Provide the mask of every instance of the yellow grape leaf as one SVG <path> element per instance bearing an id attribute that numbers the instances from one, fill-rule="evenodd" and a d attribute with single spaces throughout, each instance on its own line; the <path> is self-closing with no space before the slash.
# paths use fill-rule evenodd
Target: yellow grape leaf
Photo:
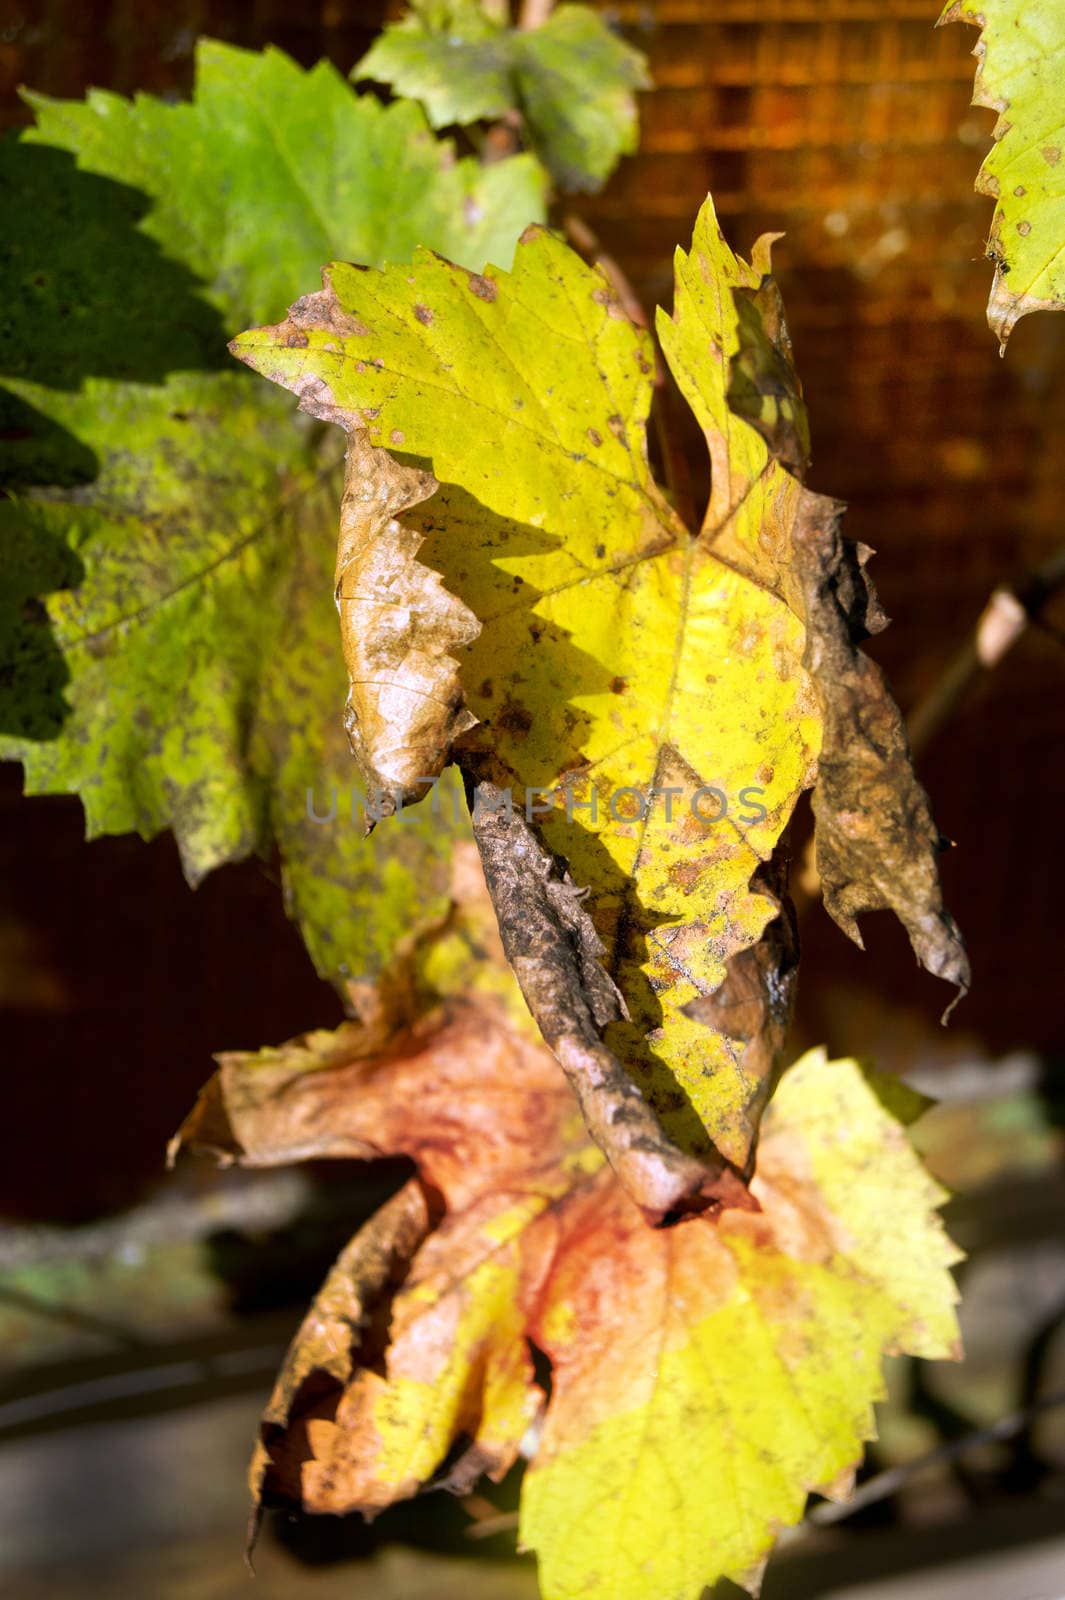
<path id="1" fill-rule="evenodd" d="M 843 505 L 805 490 L 783 463 L 800 470 L 807 462 L 809 430 L 778 295 L 768 275 L 770 235 L 756 242 L 751 268 L 734 255 L 704 207 L 689 256 L 677 251 L 674 318 L 659 313 L 659 338 L 678 382 L 704 432 L 713 468 L 712 492 L 700 536 L 726 565 L 781 597 L 805 626 L 801 661 L 816 687 L 820 711 L 820 752 L 813 798 L 817 861 L 826 908 L 849 937 L 862 946 L 856 917 L 866 911 L 890 907 L 903 922 L 920 965 L 966 992 L 971 972 L 959 930 L 942 902 L 936 859 L 944 845 L 913 770 L 903 721 L 880 669 L 857 648 L 862 639 L 888 625 L 864 568 L 873 551 L 842 537 L 839 526 Z"/>
<path id="2" fill-rule="evenodd" d="M 980 168 L 975 187 L 996 200 L 987 253 L 995 268 L 987 319 L 1004 355 L 1010 333 L 1021 317 L 1037 310 L 1065 309 L 1065 93 L 1062 62 L 1065 51 L 1065 10 L 1059 0 L 950 0 L 939 18 L 939 25 L 958 20 L 980 27 L 981 37 L 973 52 L 978 62 L 972 103 L 999 113 L 993 132 L 995 142 Z"/>
<path id="3" fill-rule="evenodd" d="M 870 683 L 855 686 L 840 631 L 838 506 L 810 492 L 773 457 L 756 423 L 787 439 L 802 417 L 797 391 L 771 394 L 778 329 L 767 292 L 768 243 L 749 267 L 725 246 L 709 199 L 698 218 L 691 255 L 678 254 L 676 311 L 660 328 L 667 358 L 707 434 L 715 484 L 704 527 L 687 530 L 655 483 L 648 464 L 645 431 L 654 363 L 649 336 L 629 321 L 605 277 L 540 227 L 523 235 L 512 272 L 471 273 L 423 250 L 408 268 L 327 268 L 324 290 L 296 303 L 285 323 L 238 337 L 233 353 L 300 396 L 301 407 L 401 455 L 429 462 L 441 488 L 402 519 L 425 538 L 419 557 L 455 597 L 446 637 L 455 640 L 469 611 L 481 622 L 479 636 L 456 649 L 467 708 L 478 722 L 452 746 L 470 781 L 509 801 L 530 827 L 495 841 L 513 871 L 488 873 L 508 948 L 533 1011 L 575 1086 L 612 1084 L 616 1106 L 589 1125 L 634 1197 L 656 1219 L 711 1199 L 735 1202 L 752 1165 L 757 1126 L 772 1081 L 705 1010 L 735 954 L 756 944 L 779 907 L 752 879 L 768 865 L 800 792 L 814 781 L 830 695 L 843 684 L 838 727 L 861 723 Z M 550 860 L 565 862 L 602 947 L 617 1004 L 590 990 L 591 942 L 583 933 L 574 948 L 564 1017 L 551 1009 L 566 980 L 554 958 L 565 943 L 564 883 L 547 884 Z M 828 902 L 849 932 L 860 909 L 901 902 L 905 875 L 898 860 L 867 889 L 864 857 L 849 844 L 833 852 L 845 871 L 834 907 L 832 872 L 825 873 Z M 397 741 L 392 679 L 352 686 L 363 760 Z M 956 930 L 941 914 L 934 874 L 911 925 L 955 951 Z M 453 705 L 437 704 L 437 765 L 448 754 Z M 881 740 L 916 793 L 899 727 Z M 746 384 L 742 418 L 729 404 L 734 359 Z M 416 608 L 407 605 L 392 626 L 425 633 Z M 931 818 L 914 848 L 931 860 Z M 811 654 L 814 632 L 841 649 Z M 865 806 L 859 844 L 877 829 Z M 425 752 L 427 717 L 418 717 L 417 746 Z M 854 820 L 851 800 L 826 808 Z M 934 971 L 958 968 L 934 951 Z"/>

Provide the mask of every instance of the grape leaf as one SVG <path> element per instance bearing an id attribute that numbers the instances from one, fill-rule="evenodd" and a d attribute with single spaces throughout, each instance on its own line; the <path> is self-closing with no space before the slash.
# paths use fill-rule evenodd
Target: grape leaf
<path id="1" fill-rule="evenodd" d="M 995 142 L 980 168 L 975 188 L 997 200 L 986 254 L 995 267 L 987 318 L 1003 352 L 1017 320 L 1036 310 L 1065 309 L 1065 96 L 1062 92 L 1062 58 L 1065 51 L 1065 12 L 1058 0 L 951 0 L 939 17 L 939 25 L 959 20 L 981 28 L 981 37 L 973 52 L 978 62 L 972 103 L 999 113 L 993 132 Z"/>
<path id="2" fill-rule="evenodd" d="M 778 297 L 768 276 L 771 235 L 756 243 L 750 269 L 732 253 L 717 227 L 697 225 L 691 255 L 678 254 L 674 316 L 659 313 L 659 336 L 678 382 L 703 429 L 713 469 L 712 490 L 701 534 L 731 571 L 744 574 L 784 600 L 805 629 L 802 662 L 816 689 L 822 726 L 813 803 L 817 860 L 825 907 L 852 941 L 863 946 L 856 918 L 867 911 L 890 907 L 903 923 L 920 965 L 956 986 L 959 999 L 968 989 L 971 972 L 959 930 L 942 902 L 936 858 L 944 846 L 925 794 L 914 775 L 903 721 L 880 669 L 857 646 L 888 624 L 866 571 L 871 549 L 842 537 L 840 504 L 804 490 L 794 473 L 805 467 L 809 449 L 809 427 Z"/>
<path id="3" fill-rule="evenodd" d="M 387 25 L 351 72 L 353 80 L 371 80 L 389 85 L 395 93 L 420 102 L 434 128 L 467 125 L 480 120 L 500 118 L 514 106 L 517 97 L 512 79 L 511 30 L 485 13 L 478 0 L 441 0 L 438 4 L 414 2 L 405 18 Z"/>
<path id="4" fill-rule="evenodd" d="M 459 898 L 445 928 L 424 940 L 378 1015 L 251 1055 L 229 1052 L 176 1140 L 257 1167 L 312 1157 L 411 1156 L 419 1173 L 342 1254 L 294 1340 L 265 1413 L 251 1476 L 256 1497 L 321 1512 L 375 1511 L 428 1485 L 466 1491 L 483 1471 L 499 1480 L 523 1450 L 534 1455 L 522 1492 L 521 1541 L 538 1551 L 544 1600 L 694 1598 L 719 1575 L 753 1583 L 778 1529 L 800 1519 L 809 1489 L 843 1496 L 872 1425 L 884 1352 L 956 1355 L 955 1290 L 947 1266 L 958 1257 L 933 1212 L 943 1195 L 922 1170 L 899 1125 L 855 1063 L 811 1052 L 788 1073 L 766 1117 L 754 1187 L 761 1210 L 695 1217 L 663 1231 L 649 1228 L 584 1133 L 581 1119 L 550 1054 L 532 1039 L 491 929 L 483 885 Z M 551 1361 L 550 1399 L 536 1381 L 529 1344 Z"/>
<path id="5" fill-rule="evenodd" d="M 653 366 L 649 337 L 626 318 L 605 277 L 540 228 L 524 234 L 512 271 L 469 272 L 422 251 L 411 267 L 374 273 L 335 264 L 325 272 L 326 289 L 295 304 L 286 323 L 243 334 L 230 348 L 259 371 L 299 393 L 302 408 L 394 450 L 429 459 L 442 488 L 403 519 L 425 537 L 424 562 L 481 622 L 480 636 L 460 653 L 467 705 L 479 723 L 455 744 L 470 778 L 510 795 L 581 889 L 628 1016 L 603 1009 L 578 958 L 562 1030 L 529 998 L 547 1037 L 562 1040 L 558 1059 L 601 1080 L 614 1069 L 587 1038 L 590 1018 L 660 1120 L 667 1142 L 697 1160 L 670 1175 L 654 1164 L 629 1188 L 652 1217 L 696 1199 L 724 1199 L 722 1160 L 745 1178 L 772 1076 L 706 1016 L 703 1003 L 724 981 L 728 959 L 757 942 L 779 907 L 751 881 L 770 859 L 800 792 L 812 783 L 827 732 L 826 792 L 819 801 L 827 902 L 851 935 L 858 910 L 894 903 L 924 964 L 963 985 L 966 959 L 935 882 L 936 830 L 909 764 L 900 720 L 877 670 L 854 650 L 854 636 L 872 623 L 872 597 L 856 582 L 836 503 L 808 492 L 728 399 L 743 350 L 735 290 L 773 343 L 764 245 L 749 268 L 725 246 L 709 200 L 697 223 L 691 255 L 678 252 L 675 315 L 659 318 L 663 349 L 708 438 L 714 487 L 704 526 L 696 535 L 684 527 L 651 476 L 644 437 Z M 551 964 L 543 888 L 551 878 L 515 831 L 528 894 L 540 894 L 539 909 L 524 919 L 520 874 L 489 876 L 508 928 L 541 927 L 540 961 Z M 626 1171 L 625 1116 L 594 1123 L 618 1172 Z M 558 995 L 559 972 L 540 983 L 525 950 L 525 994 Z M 755 411 L 764 366 L 748 361 L 745 409 Z M 765 394 L 779 416 L 800 422 L 799 405 Z M 914 821 L 905 849 L 895 836 L 904 817 Z M 369 700 L 361 713 L 372 732 L 377 710 Z M 441 707 L 440 756 L 448 736 Z"/>
<path id="6" fill-rule="evenodd" d="M 600 16 L 585 6 L 565 4 L 558 7 L 541 27 L 518 35 L 515 42 L 515 68 L 520 107 L 531 132 L 533 146 L 558 183 L 569 190 L 596 190 L 607 179 L 620 157 L 637 149 L 638 127 L 633 90 L 652 87 L 642 55 L 609 33 Z"/>
<path id="7" fill-rule="evenodd" d="M 353 71 L 352 76 L 387 83 L 398 93 L 421 101 L 435 128 L 501 117 L 513 109 L 520 109 L 534 149 L 557 182 L 567 189 L 586 190 L 601 187 L 620 157 L 636 148 L 637 120 L 633 90 L 651 86 L 642 55 L 610 33 L 601 16 L 584 5 L 562 4 L 537 29 L 509 29 L 487 16 L 473 0 L 445 0 L 440 4 L 416 4 L 407 18 L 386 27 Z"/>
<path id="8" fill-rule="evenodd" d="M 8 415 L 22 421 L 8 480 L 33 497 L 3 507 L 16 597 L 6 602 L 8 648 L 20 673 L 13 702 L 35 707 L 31 716 L 6 718 L 0 752 L 23 760 L 28 793 L 78 792 L 90 834 L 173 828 L 190 882 L 221 863 L 280 844 L 288 900 L 320 971 L 338 982 L 373 969 L 418 917 L 442 913 L 453 808 L 367 843 L 361 811 L 351 816 L 356 780 L 341 720 L 345 675 L 332 596 L 340 453 L 315 424 L 294 419 L 284 398 L 250 382 L 225 354 L 225 331 L 285 304 L 323 255 L 340 253 L 371 261 L 406 257 L 422 241 L 478 262 L 486 251 L 506 257 L 525 222 L 543 214 L 544 177 L 530 156 L 483 168 L 435 140 L 417 106 L 359 98 L 327 63 L 305 72 L 276 49 L 258 55 L 205 41 L 198 46 L 195 101 L 185 106 L 92 92 L 83 104 L 32 97 L 38 127 L 0 147 L 0 184 L 25 202 L 4 207 L 12 231 L 1 245 Z M 14 615 L 28 582 L 27 562 L 66 587 L 46 600 L 51 627 Z"/>

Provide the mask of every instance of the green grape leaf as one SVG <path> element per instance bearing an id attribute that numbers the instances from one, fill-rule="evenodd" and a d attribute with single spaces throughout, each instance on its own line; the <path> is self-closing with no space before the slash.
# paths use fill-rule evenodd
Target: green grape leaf
<path id="1" fill-rule="evenodd" d="M 522 113 L 531 144 L 556 181 L 565 189 L 594 190 L 601 186 L 621 157 L 636 148 L 637 124 L 634 90 L 651 86 L 642 55 L 611 34 L 600 16 L 583 5 L 561 5 L 539 29 L 504 29 L 467 0 L 452 0 L 437 7 L 418 6 L 402 21 L 387 28 L 354 69 L 353 76 L 389 84 L 397 93 L 422 101 L 434 128 L 500 117 L 516 109 Z"/>
<path id="2" fill-rule="evenodd" d="M 487 254 L 508 261 L 521 227 L 544 214 L 544 176 L 530 155 L 483 168 L 434 138 L 419 107 L 359 97 L 327 63 L 305 72 L 276 49 L 258 55 L 206 41 L 199 46 L 195 100 L 183 106 L 94 92 L 82 103 L 31 98 L 38 126 L 0 147 L 0 186 L 9 223 L 0 242 L 5 348 L 1 416 L 15 431 L 5 482 L 23 497 L 4 506 L 0 526 L 8 575 L 0 610 L 0 639 L 5 645 L 0 753 L 24 762 L 27 793 L 78 793 L 90 834 L 173 829 L 191 883 L 221 863 L 280 846 L 287 899 L 320 972 L 339 982 L 373 973 L 415 916 L 439 917 L 447 903 L 447 854 L 456 825 L 449 800 L 430 818 L 366 838 L 342 716 L 347 683 L 332 592 L 340 461 L 320 426 L 293 417 L 291 403 L 253 380 L 225 354 L 226 332 L 283 307 L 324 259 L 405 260 L 421 242 L 479 264 Z M 31 596 L 53 586 L 42 611 Z"/>
<path id="3" fill-rule="evenodd" d="M 421 102 L 433 127 L 439 128 L 501 117 L 515 105 L 511 58 L 511 32 L 487 17 L 475 0 L 450 0 L 436 8 L 417 6 L 402 20 L 385 28 L 352 72 L 352 77 L 389 84 L 396 93 Z"/>

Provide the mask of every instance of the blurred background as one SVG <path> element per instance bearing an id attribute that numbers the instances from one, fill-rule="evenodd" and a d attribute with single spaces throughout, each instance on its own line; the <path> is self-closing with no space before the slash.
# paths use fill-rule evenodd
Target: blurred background
<path id="1" fill-rule="evenodd" d="M 847 531 L 879 551 L 873 570 L 893 627 L 869 644 L 906 712 L 935 707 L 917 763 L 942 832 L 958 845 L 942 862 L 947 899 L 970 944 L 974 990 L 942 1030 L 939 984 L 917 972 L 903 931 L 886 916 L 867 919 L 864 955 L 815 906 L 802 914 L 803 976 L 795 1042 L 866 1056 L 943 1100 L 919 1131 L 933 1170 L 955 1192 L 947 1219 L 971 1258 L 961 1271 L 968 1364 L 892 1371 L 893 1395 L 865 1472 L 881 1496 L 842 1522 L 805 1524 L 771 1565 L 765 1596 L 1059 1598 L 1065 1591 L 1065 1409 L 1051 1403 L 1065 1388 L 1065 1194 L 1061 904 L 1065 901 L 1065 601 L 1053 593 L 1001 663 L 950 693 L 979 617 L 996 587 L 1029 583 L 1065 546 L 1065 316 L 1023 319 L 1003 361 L 985 323 L 991 202 L 972 191 L 994 117 L 971 107 L 974 29 L 934 28 L 935 0 L 630 0 L 598 8 L 648 56 L 655 89 L 642 97 L 642 144 L 601 194 L 573 202 L 649 307 L 670 302 L 673 257 L 709 188 L 733 247 L 745 252 L 763 229 L 786 233 L 774 254 L 814 429 L 813 487 L 848 501 Z M 85 842 L 77 800 L 22 798 L 17 767 L 0 770 L 0 998 L 7 1049 L 0 1196 L 0 1585 L 21 1596 L 143 1594 L 196 1597 L 242 1595 L 243 1467 L 256 1416 L 289 1333 L 339 1247 L 396 1178 L 345 1167 L 222 1177 L 196 1163 L 164 1179 L 164 1146 L 210 1071 L 212 1049 L 253 1046 L 340 1020 L 338 999 L 314 975 L 267 866 L 228 867 L 189 892 L 171 839 Z M 4 127 L 28 120 L 15 86 L 78 97 L 91 85 L 176 98 L 189 94 L 198 34 L 253 48 L 276 44 L 306 66 L 326 55 L 346 74 L 399 5 L 335 0 L 2 0 L 0 74 Z M 270 1525 L 257 1595 L 534 1596 L 532 1567 L 512 1557 L 511 1484 L 487 1507 L 435 1497 L 366 1528 L 331 1521 Z M 936 1452 L 924 1471 L 876 1476 Z M 1022 1409 L 1007 1438 L 980 1435 Z"/>

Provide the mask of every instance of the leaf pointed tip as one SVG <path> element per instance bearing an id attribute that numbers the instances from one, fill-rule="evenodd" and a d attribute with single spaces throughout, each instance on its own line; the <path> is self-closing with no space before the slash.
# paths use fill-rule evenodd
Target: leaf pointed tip
<path id="1" fill-rule="evenodd" d="M 751 254 L 751 267 L 762 278 L 772 274 L 772 247 L 787 236 L 783 230 L 763 232 L 754 243 Z"/>
<path id="2" fill-rule="evenodd" d="M 270 327 L 257 327 L 243 331 L 227 342 L 227 350 L 235 359 L 265 376 L 271 375 L 263 371 L 263 357 L 270 347 L 285 342 L 277 337 L 278 330 Z"/>
<path id="3" fill-rule="evenodd" d="M 953 22 L 971 20 L 965 15 L 962 0 L 947 0 L 947 4 L 944 6 L 934 24 L 938 28 Z"/>

